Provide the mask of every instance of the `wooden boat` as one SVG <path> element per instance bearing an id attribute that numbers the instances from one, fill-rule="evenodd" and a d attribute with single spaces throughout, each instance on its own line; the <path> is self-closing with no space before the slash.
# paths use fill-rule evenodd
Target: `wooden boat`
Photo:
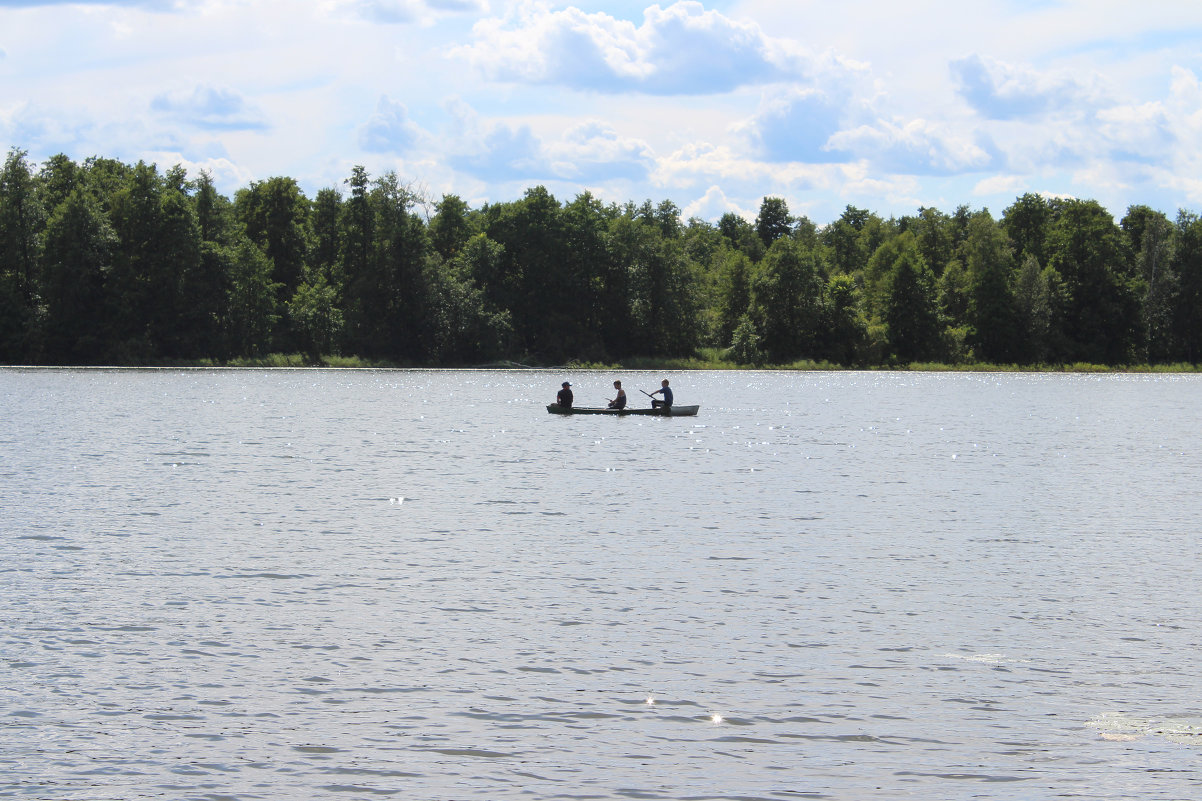
<path id="1" fill-rule="evenodd" d="M 546 407 L 548 412 L 553 414 L 570 415 L 582 414 L 591 415 L 608 415 L 623 416 L 632 415 L 655 416 L 696 416 L 699 408 L 697 405 L 647 408 L 636 408 L 628 407 L 620 410 L 601 407 L 563 407 L 557 404 L 551 404 Z"/>

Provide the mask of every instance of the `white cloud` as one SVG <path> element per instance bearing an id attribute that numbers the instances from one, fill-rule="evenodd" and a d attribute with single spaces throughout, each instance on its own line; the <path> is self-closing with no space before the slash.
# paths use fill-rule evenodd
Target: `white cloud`
<path id="1" fill-rule="evenodd" d="M 950 68 L 960 94 L 977 112 L 988 119 L 1004 120 L 1036 116 L 1052 113 L 1070 113 L 1085 110 L 1099 102 L 1101 90 L 1091 75 L 1083 79 L 1078 75 L 1064 71 L 1041 72 L 991 59 L 986 59 L 976 54 L 950 62 Z"/>
<path id="2" fill-rule="evenodd" d="M 557 177 L 592 184 L 617 180 L 640 181 L 645 180 L 654 163 L 654 157 L 649 146 L 641 140 L 622 136 L 614 129 L 601 121 L 587 120 L 566 131 L 561 140 L 550 144 L 548 148 L 552 169 Z"/>
<path id="3" fill-rule="evenodd" d="M 728 199 L 722 189 L 717 185 L 711 185 L 702 196 L 686 204 L 682 210 L 683 219 L 699 218 L 705 220 L 717 220 L 727 213 L 733 213 L 749 221 L 753 221 L 758 210 L 742 208 Z"/>
<path id="4" fill-rule="evenodd" d="M 506 82 L 560 85 L 576 89 L 606 92 L 638 91 L 654 94 L 709 94 L 726 92 L 741 86 L 802 77 L 806 57 L 790 42 L 770 38 L 753 22 L 733 20 L 692 0 L 682 0 L 664 9 L 655 4 L 646 9 L 642 26 L 601 13 L 586 13 L 573 6 L 556 12 L 543 7 L 527 8 L 513 17 L 480 21 L 474 29 L 474 43 L 453 50 L 453 54 L 468 60 L 489 79 Z"/>
<path id="5" fill-rule="evenodd" d="M 262 112 L 252 106 L 237 91 L 204 85 L 197 85 L 190 90 L 161 93 L 153 98 L 150 104 L 151 111 L 170 116 L 181 123 L 209 130 L 261 130 L 268 127 Z"/>
<path id="6" fill-rule="evenodd" d="M 796 161 L 820 163 L 846 160 L 846 154 L 831 146 L 831 139 L 840 129 L 846 111 L 844 105 L 819 90 L 790 88 L 764 100 L 756 114 L 750 119 L 738 125 L 735 130 L 745 135 L 758 154 L 766 160 L 775 162 Z"/>
<path id="7" fill-rule="evenodd" d="M 331 7 L 340 12 L 349 14 L 375 24 L 396 25 L 419 23 L 425 25 L 433 24 L 439 17 L 451 14 L 480 13 L 486 10 L 488 4 L 483 0 L 332 0 Z"/>
<path id="8" fill-rule="evenodd" d="M 982 180 L 976 183 L 973 188 L 973 195 L 979 197 L 1002 196 L 1007 195 L 1017 197 L 1024 192 L 1028 184 L 1027 180 L 1024 176 L 1012 175 L 996 175 Z"/>
<path id="9" fill-rule="evenodd" d="M 420 128 L 409 119 L 408 110 L 403 104 L 392 101 L 387 95 L 380 97 L 375 114 L 359 129 L 359 144 L 365 151 L 375 153 L 403 153 L 412 147 L 423 134 Z"/>
<path id="10" fill-rule="evenodd" d="M 994 157 L 985 143 L 948 125 L 921 119 L 903 122 L 881 121 L 834 134 L 830 141 L 832 147 L 847 151 L 867 160 L 883 171 L 906 174 L 947 174 L 978 171 L 994 166 Z"/>

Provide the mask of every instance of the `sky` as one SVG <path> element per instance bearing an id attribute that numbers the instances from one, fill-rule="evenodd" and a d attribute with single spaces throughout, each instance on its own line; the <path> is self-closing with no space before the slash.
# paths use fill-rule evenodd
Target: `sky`
<path id="1" fill-rule="evenodd" d="M 1117 218 L 1139 203 L 1175 216 L 1179 209 L 1202 210 L 1202 4 L 1193 0 L 975 0 L 971 3 L 936 0 L 684 0 L 662 3 L 517 0 L 0 0 L 0 143 L 38 163 L 59 152 L 79 161 L 94 155 L 209 172 L 225 195 L 275 175 L 295 178 L 310 198 L 326 186 L 343 190 L 355 164 L 376 176 L 391 171 L 430 201 L 454 193 L 473 206 L 514 200 L 541 184 L 566 203 L 586 190 L 606 202 L 672 201 L 689 217 L 713 221 L 729 211 L 753 220 L 764 197 L 782 197 L 792 213 L 825 225 L 850 205 L 895 217 L 933 206 L 951 214 L 960 205 L 1000 214 L 1024 192 L 1098 200 Z"/>

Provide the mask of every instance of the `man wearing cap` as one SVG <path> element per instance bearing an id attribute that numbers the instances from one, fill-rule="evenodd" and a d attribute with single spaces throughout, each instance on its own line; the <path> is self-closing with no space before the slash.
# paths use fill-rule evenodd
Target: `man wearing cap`
<path id="1" fill-rule="evenodd" d="M 559 406 L 566 408 L 570 408 L 574 400 L 570 382 L 563 381 L 561 390 L 557 393 L 556 402 Z"/>

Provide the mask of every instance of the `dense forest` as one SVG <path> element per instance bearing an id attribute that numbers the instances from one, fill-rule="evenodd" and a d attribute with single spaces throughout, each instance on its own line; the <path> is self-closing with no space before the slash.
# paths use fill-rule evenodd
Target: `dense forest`
<path id="1" fill-rule="evenodd" d="M 782 198 L 765 197 L 754 223 L 728 213 L 716 223 L 682 218 L 673 202 L 605 204 L 586 191 L 565 204 L 539 185 L 517 200 L 473 208 L 455 195 L 424 199 L 392 172 L 374 178 L 357 166 L 341 188 L 322 189 L 310 200 L 290 177 L 269 178 L 223 197 L 207 173 L 190 182 L 184 169 L 94 157 L 79 164 L 60 154 L 38 166 L 13 148 L 0 173 L 0 364 L 219 364 L 276 353 L 298 353 L 315 363 L 338 354 L 400 365 L 466 365 L 511 360 L 534 364 L 611 363 L 637 357 L 686 358 L 706 348 L 737 364 L 899 365 L 920 362 L 1061 365 L 1193 364 L 1202 356 L 1202 219 L 1184 210 L 1173 220 L 1146 206 L 1131 206 L 1120 222 L 1095 201 L 1022 195 L 996 219 L 987 210 L 919 208 L 913 215 L 887 219 L 853 206 L 827 225 L 792 215 Z"/>

